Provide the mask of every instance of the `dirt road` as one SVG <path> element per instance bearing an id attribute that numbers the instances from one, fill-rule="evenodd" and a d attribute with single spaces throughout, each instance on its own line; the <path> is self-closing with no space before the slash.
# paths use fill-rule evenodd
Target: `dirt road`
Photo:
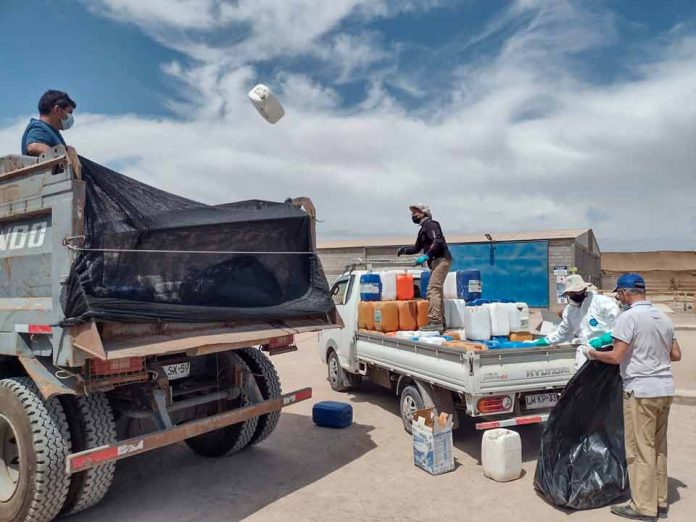
<path id="1" fill-rule="evenodd" d="M 83 514 L 71 518 L 74 522 L 115 520 L 184 522 L 249 520 L 260 521 L 386 521 L 463 520 L 533 522 L 574 521 L 619 522 L 606 508 L 589 512 L 564 513 L 549 506 L 534 493 L 532 482 L 541 427 L 531 426 L 520 429 L 523 441 L 525 475 L 515 482 L 499 484 L 484 478 L 480 464 L 480 434 L 470 427 L 455 436 L 457 470 L 438 477 L 431 476 L 413 466 L 410 440 L 403 430 L 395 398 L 372 385 L 353 393 L 341 394 L 332 392 L 325 380 L 325 367 L 319 362 L 313 342 L 304 342 L 299 352 L 274 357 L 286 391 L 308 385 L 314 386 L 314 399 L 286 409 L 278 429 L 269 440 L 236 456 L 215 460 L 200 458 L 181 445 L 126 460 L 119 464 L 114 487 L 102 504 Z M 669 430 L 671 522 L 691 521 L 696 511 L 696 406 L 673 406 Z M 315 427 L 311 421 L 312 402 L 325 399 L 342 400 L 353 404 L 355 423 L 349 430 L 331 430 Z"/>

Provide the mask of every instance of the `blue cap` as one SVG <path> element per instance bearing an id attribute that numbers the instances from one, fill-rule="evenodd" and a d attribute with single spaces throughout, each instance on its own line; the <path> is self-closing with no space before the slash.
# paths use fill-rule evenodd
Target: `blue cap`
<path id="1" fill-rule="evenodd" d="M 645 282 L 643 278 L 640 274 L 634 273 L 628 273 L 620 276 L 617 281 L 616 287 L 613 292 L 616 292 L 621 289 L 637 289 L 646 290 Z"/>

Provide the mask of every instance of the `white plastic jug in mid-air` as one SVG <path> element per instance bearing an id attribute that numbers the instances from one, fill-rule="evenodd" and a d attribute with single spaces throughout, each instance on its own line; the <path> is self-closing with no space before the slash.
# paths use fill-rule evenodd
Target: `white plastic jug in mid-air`
<path id="1" fill-rule="evenodd" d="M 273 94 L 270 88 L 262 84 L 257 84 L 248 94 L 248 96 L 254 106 L 261 115 L 270 123 L 274 124 L 282 118 L 285 114 L 284 109 L 280 103 Z"/>
<path id="2" fill-rule="evenodd" d="M 521 475 L 522 471 L 522 462 L 521 439 L 519 433 L 506 429 L 501 428 L 490 430 L 485 432 L 482 439 L 482 444 L 481 457 L 483 469 L 485 476 L 499 482 L 505 482 L 518 479 Z"/>

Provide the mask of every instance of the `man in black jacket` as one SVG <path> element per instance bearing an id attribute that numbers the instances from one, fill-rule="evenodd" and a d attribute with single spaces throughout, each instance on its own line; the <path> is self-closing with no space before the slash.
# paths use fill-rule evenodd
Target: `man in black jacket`
<path id="1" fill-rule="evenodd" d="M 430 323 L 421 330 L 442 332 L 444 328 L 444 315 L 443 286 L 451 264 L 451 255 L 439 223 L 433 220 L 430 208 L 422 204 L 410 205 L 413 223 L 421 225 L 415 245 L 411 247 L 402 247 L 397 251 L 397 256 L 423 253 L 415 260 L 418 267 L 426 262 L 431 271 L 427 293 L 429 304 L 428 319 Z"/>

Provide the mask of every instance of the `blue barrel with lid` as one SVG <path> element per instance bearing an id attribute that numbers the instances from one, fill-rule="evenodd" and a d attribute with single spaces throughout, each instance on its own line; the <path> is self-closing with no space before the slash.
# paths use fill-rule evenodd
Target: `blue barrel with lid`
<path id="1" fill-rule="evenodd" d="M 429 271 L 422 271 L 420 278 L 420 298 L 426 298 L 431 272 Z"/>
<path id="2" fill-rule="evenodd" d="M 362 274 L 360 280 L 360 293 L 362 301 L 380 301 L 382 292 L 382 283 L 379 274 L 374 273 Z"/>
<path id="3" fill-rule="evenodd" d="M 482 286 L 480 269 L 467 269 L 458 271 L 456 276 L 457 284 L 457 292 L 458 298 L 466 300 L 467 302 L 476 300 L 481 298 L 482 294 Z"/>

